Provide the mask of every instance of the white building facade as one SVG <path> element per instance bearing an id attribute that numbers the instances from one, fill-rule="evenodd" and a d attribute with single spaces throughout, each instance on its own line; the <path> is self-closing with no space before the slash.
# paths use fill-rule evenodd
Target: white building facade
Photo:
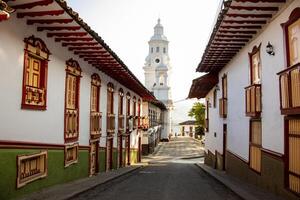
<path id="1" fill-rule="evenodd" d="M 300 170 L 299 156 L 300 148 L 298 136 L 300 131 L 297 107 L 300 103 L 299 92 L 299 70 L 300 28 L 300 2 L 295 0 L 284 2 L 278 2 L 258 3 L 254 2 L 247 3 L 232 1 L 225 2 L 209 44 L 197 71 L 202 72 L 208 72 L 208 74 L 194 80 L 190 92 L 189 97 L 205 98 L 206 109 L 205 158 L 205 163 L 217 169 L 224 170 L 230 174 L 270 190 L 289 199 L 299 199 L 300 187 Z M 249 9 L 241 9 L 246 6 Z"/>
<path id="2" fill-rule="evenodd" d="M 160 22 L 160 18 L 154 28 L 154 34 L 148 43 L 149 45 L 149 51 L 145 64 L 143 68 L 145 73 L 145 84 L 146 88 L 152 92 L 156 98 L 165 104 L 167 108 L 167 110 L 164 115 L 164 127 L 162 131 L 162 139 L 168 138 L 172 133 L 172 117 L 173 103 L 171 93 L 170 80 L 171 70 L 170 59 L 168 53 L 168 46 L 169 42 L 164 34 L 164 29 Z"/>
<path id="3" fill-rule="evenodd" d="M 62 0 L 52 1 L 28 1 L 0 1 L 0 67 L 1 71 L 0 86 L 1 95 L 0 106 L 0 169 L 1 173 L 0 186 L 0 199 L 14 199 L 31 192 L 47 187 L 102 173 L 138 162 L 141 158 L 143 101 L 156 100 L 154 96 L 143 86 L 123 62 L 108 46 L 99 35 L 95 32 Z"/>

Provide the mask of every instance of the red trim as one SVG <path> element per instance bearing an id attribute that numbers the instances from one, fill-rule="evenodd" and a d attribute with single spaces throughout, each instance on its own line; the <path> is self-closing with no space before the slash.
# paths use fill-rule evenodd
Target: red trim
<path id="1" fill-rule="evenodd" d="M 30 3 L 21 4 L 13 6 L 11 6 L 12 8 L 17 9 L 30 9 L 37 6 L 46 6 L 54 2 L 52 1 L 54 0 L 42 0 L 38 1 Z"/>
<path id="2" fill-rule="evenodd" d="M 70 74 L 71 73 L 67 70 L 66 69 L 65 84 L 65 99 L 64 118 L 64 139 L 65 143 L 73 142 L 78 141 L 79 135 L 80 126 L 79 128 L 80 109 L 80 97 L 79 99 L 80 91 L 80 80 L 81 76 L 80 75 L 76 76 L 76 96 L 76 103 L 75 103 L 78 114 L 77 123 L 77 136 L 72 138 L 66 138 L 66 119 L 67 101 L 66 103 L 67 97 L 67 77 L 70 75 L 70 76 L 74 76 L 76 75 Z M 66 67 L 70 66 L 80 71 L 81 71 L 81 69 L 78 62 L 75 60 L 73 60 L 72 58 L 66 61 Z"/>
<path id="3" fill-rule="evenodd" d="M 65 145 L 65 144 L 44 143 L 36 142 L 18 141 L 0 140 L 0 149 L 57 149 L 59 150 L 64 149 Z M 82 146 L 82 145 L 78 147 L 83 150 L 86 150 L 90 147 L 88 146 Z"/>

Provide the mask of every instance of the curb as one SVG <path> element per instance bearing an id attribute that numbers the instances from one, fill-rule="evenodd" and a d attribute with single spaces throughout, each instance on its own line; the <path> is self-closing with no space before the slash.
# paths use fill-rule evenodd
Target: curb
<path id="1" fill-rule="evenodd" d="M 244 200 L 248 200 L 246 199 L 236 191 L 234 190 L 226 184 L 219 179 L 203 168 L 202 167 L 200 164 L 196 163 L 194 165 L 204 172 L 204 173 L 208 175 L 221 184 L 227 188 L 239 197 Z"/>
<path id="2" fill-rule="evenodd" d="M 81 194 L 98 186 L 103 185 L 129 174 L 134 172 L 144 167 L 143 165 L 135 165 L 137 166 L 133 166 L 126 170 L 126 168 L 120 168 L 124 170 L 124 172 L 119 172 L 120 174 L 119 173 L 118 175 L 118 170 L 113 170 L 108 172 L 100 173 L 99 175 L 91 177 L 87 177 L 70 182 L 62 184 L 57 184 L 41 190 L 27 195 L 20 198 L 18 199 L 21 200 L 41 200 L 39 199 L 48 200 L 66 200 L 71 199 L 76 196 Z"/>
<path id="3" fill-rule="evenodd" d="M 210 167 L 206 166 L 205 165 L 200 163 L 196 163 L 195 165 L 207 174 L 222 184 L 244 200 L 263 200 L 267 199 L 278 200 L 283 200 L 283 198 L 278 196 L 275 194 L 258 187 L 249 183 L 244 182 L 229 175 L 225 175 L 225 173 L 224 172 L 224 176 L 228 176 L 223 178 L 221 172 L 214 172 L 215 169 L 210 169 Z"/>

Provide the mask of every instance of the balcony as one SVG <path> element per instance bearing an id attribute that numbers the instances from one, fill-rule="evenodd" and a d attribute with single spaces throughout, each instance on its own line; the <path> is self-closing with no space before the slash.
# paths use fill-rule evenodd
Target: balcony
<path id="1" fill-rule="evenodd" d="M 145 116 L 144 117 L 143 116 L 141 122 L 142 120 L 141 127 L 144 131 L 147 131 L 149 128 L 149 118 Z"/>
<path id="2" fill-rule="evenodd" d="M 66 139 L 70 139 L 77 138 L 78 136 L 78 119 L 79 115 L 78 114 L 78 110 L 76 109 L 66 109 L 65 118 L 65 137 Z"/>
<path id="3" fill-rule="evenodd" d="M 259 117 L 261 113 L 261 92 L 261 85 L 259 84 L 254 84 L 245 88 L 246 107 L 246 116 L 253 117 Z"/>
<path id="4" fill-rule="evenodd" d="M 300 114 L 300 67 L 300 63 L 297 64 L 286 69 L 278 73 L 279 77 L 280 91 L 280 102 L 281 114 Z"/>
<path id="5" fill-rule="evenodd" d="M 115 115 L 113 114 L 109 114 L 108 112 L 107 117 L 107 129 L 108 135 L 110 135 L 114 134 L 115 130 Z"/>
<path id="6" fill-rule="evenodd" d="M 91 112 L 90 121 L 90 131 L 91 137 L 92 139 L 99 138 L 101 136 L 102 124 L 102 114 L 99 112 Z"/>
<path id="7" fill-rule="evenodd" d="M 122 133 L 124 130 L 124 115 L 119 115 L 118 118 L 118 129 L 119 133 Z"/>
<path id="8" fill-rule="evenodd" d="M 227 98 L 222 98 L 220 99 L 219 100 L 219 114 L 221 118 L 226 118 L 227 116 Z"/>

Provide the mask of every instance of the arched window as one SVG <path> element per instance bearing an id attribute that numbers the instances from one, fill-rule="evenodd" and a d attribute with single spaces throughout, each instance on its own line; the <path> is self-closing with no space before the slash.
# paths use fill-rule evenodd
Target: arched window
<path id="1" fill-rule="evenodd" d="M 79 93 L 81 73 L 82 72 L 78 62 L 70 58 L 66 63 L 66 79 L 65 87 L 66 85 L 65 92 L 65 126 L 64 135 L 65 143 L 73 142 L 78 141 L 79 135 Z M 78 143 L 73 143 L 73 144 L 65 146 L 65 154 L 64 159 L 65 157 L 65 167 L 78 162 Z"/>
<path id="2" fill-rule="evenodd" d="M 101 133 L 101 127 L 102 119 L 100 111 L 100 94 L 101 80 L 98 74 L 93 74 L 91 77 L 91 86 L 90 103 L 91 101 L 90 108 L 90 134 L 92 139 L 99 138 Z"/>
<path id="3" fill-rule="evenodd" d="M 261 65 L 260 52 L 261 44 L 257 47 L 258 46 L 254 46 L 252 51 L 253 52 L 249 53 L 250 63 L 250 75 L 251 85 L 254 84 L 260 84 L 261 80 Z"/>
<path id="4" fill-rule="evenodd" d="M 108 83 L 107 88 L 107 135 L 112 135 L 114 133 L 115 129 L 115 123 L 114 106 L 114 85 L 112 83 Z"/>
<path id="5" fill-rule="evenodd" d="M 43 41 L 39 38 L 32 36 L 24 39 L 25 45 L 24 59 L 23 82 L 22 102 L 21 107 L 23 109 L 29 109 L 44 110 L 46 109 L 47 95 L 47 78 L 48 64 L 50 52 Z"/>
<path id="6" fill-rule="evenodd" d="M 124 112 L 123 110 L 124 98 L 124 92 L 122 88 L 120 88 L 119 91 L 119 95 L 118 110 L 118 128 L 120 135 L 124 129 L 124 114 L 123 116 Z"/>
<path id="7" fill-rule="evenodd" d="M 65 102 L 65 142 L 74 141 L 74 140 L 78 140 L 79 132 L 79 93 L 80 83 L 81 73 L 81 69 L 77 61 L 73 60 L 74 59 L 69 59 L 66 63 L 66 75 Z"/>
<path id="8" fill-rule="evenodd" d="M 112 114 L 114 113 L 114 106 L 113 104 L 114 100 L 113 96 L 114 92 L 114 85 L 112 83 L 108 83 L 107 88 L 107 113 Z"/>

